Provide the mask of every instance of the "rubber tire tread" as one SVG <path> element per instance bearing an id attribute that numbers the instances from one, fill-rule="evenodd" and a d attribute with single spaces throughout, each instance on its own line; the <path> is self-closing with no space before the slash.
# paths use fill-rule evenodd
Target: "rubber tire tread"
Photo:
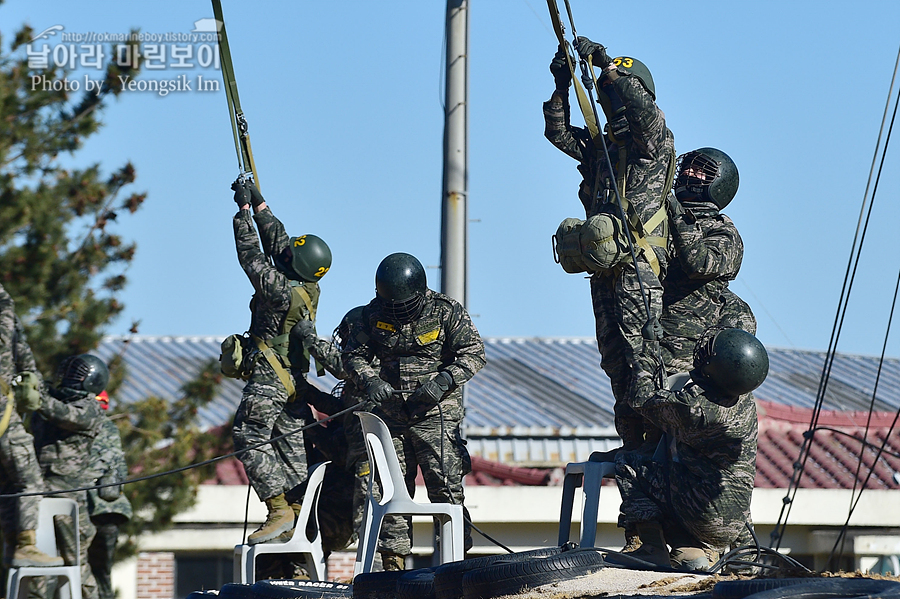
<path id="1" fill-rule="evenodd" d="M 435 599 L 434 586 L 434 578 L 436 567 L 429 567 L 410 571 L 406 573 L 398 580 L 396 588 L 398 599 Z"/>
<path id="2" fill-rule="evenodd" d="M 591 550 L 574 550 L 548 557 L 522 561 L 499 563 L 471 571 L 463 577 L 464 599 L 490 599 L 497 596 L 517 594 L 525 589 L 529 589 L 556 582 L 577 578 L 595 572 L 606 565 L 599 551 Z"/>
<path id="3" fill-rule="evenodd" d="M 252 589 L 253 585 L 236 583 L 226 583 L 221 588 L 218 595 L 219 599 L 253 599 L 254 595 Z"/>
<path id="4" fill-rule="evenodd" d="M 252 588 L 255 599 L 339 599 L 352 597 L 352 585 L 333 582 L 286 579 L 284 580 L 269 580 L 257 582 Z"/>
<path id="5" fill-rule="evenodd" d="M 391 599 L 396 597 L 397 582 L 401 576 L 410 571 L 385 571 L 358 574 L 353 581 L 353 599 Z"/>
<path id="6" fill-rule="evenodd" d="M 785 578 L 781 579 L 769 579 L 735 580 L 722 581 L 714 585 L 712 592 L 713 599 L 743 599 L 751 595 L 765 591 L 800 584 L 807 583 L 815 579 L 807 578 Z"/>
<path id="7" fill-rule="evenodd" d="M 186 599 L 213 599 L 217 597 L 219 592 L 216 590 L 203 590 L 199 591 L 194 591 L 189 594 Z"/>
<path id="8" fill-rule="evenodd" d="M 550 547 L 520 552 L 477 557 L 448 563 L 439 566 L 435 572 L 434 587 L 436 599 L 461 599 L 463 595 L 462 579 L 467 572 L 494 564 L 499 561 L 525 561 L 529 559 L 541 558 L 560 554 L 562 550 L 558 547 Z"/>
<path id="9" fill-rule="evenodd" d="M 837 578 L 822 579 L 812 580 L 804 584 L 793 585 L 759 592 L 748 596 L 758 599 L 836 599 L 878 596 L 897 596 L 900 591 L 900 582 L 888 580 Z"/>

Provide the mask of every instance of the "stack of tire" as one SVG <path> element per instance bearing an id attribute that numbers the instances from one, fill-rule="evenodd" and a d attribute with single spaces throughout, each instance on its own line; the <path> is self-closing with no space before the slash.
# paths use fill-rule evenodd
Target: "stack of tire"
<path id="1" fill-rule="evenodd" d="M 196 591 L 188 595 L 187 599 L 336 599 L 349 598 L 353 596 L 352 585 L 333 582 L 317 582 L 305 580 L 267 580 L 251 584 L 244 584 L 230 583 L 226 584 L 218 591 Z"/>
<path id="2" fill-rule="evenodd" d="M 575 550 L 563 552 L 557 547 L 522 552 L 473 558 L 429 568 L 400 572 L 384 572 L 361 574 L 354 579 L 353 594 L 354 599 L 485 599 L 518 593 L 525 590 L 590 574 L 603 567 L 604 563 L 599 552 L 591 550 Z"/>

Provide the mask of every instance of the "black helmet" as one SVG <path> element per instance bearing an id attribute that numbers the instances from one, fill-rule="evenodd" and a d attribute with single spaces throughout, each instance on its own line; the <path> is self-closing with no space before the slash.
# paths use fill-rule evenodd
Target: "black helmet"
<path id="1" fill-rule="evenodd" d="M 377 269 L 375 277 L 376 295 L 386 315 L 401 324 L 409 323 L 419 315 L 424 304 L 427 284 L 425 271 L 419 260 L 409 254 L 400 252 L 392 254 L 383 259 Z"/>
<path id="2" fill-rule="evenodd" d="M 286 276 L 291 279 L 309 282 L 316 282 L 324 276 L 330 268 L 332 261 L 332 255 L 329 247 L 320 237 L 311 234 L 290 238 L 288 247 L 284 249 L 275 261 L 276 267 Z"/>
<path id="3" fill-rule="evenodd" d="M 96 395 L 105 389 L 109 381 L 109 371 L 106 364 L 98 357 L 88 354 L 83 354 L 65 359 L 59 368 L 60 376 L 60 387 L 70 389 L 86 391 Z"/>
<path id="4" fill-rule="evenodd" d="M 723 210 L 731 201 L 737 192 L 739 184 L 739 174 L 736 165 L 728 155 L 718 149 L 706 147 L 686 153 L 679 158 L 679 164 L 676 170 L 675 195 L 680 200 L 690 200 L 695 198 L 699 201 L 711 202 Z"/>
<path id="5" fill-rule="evenodd" d="M 735 404 L 740 396 L 750 392 L 760 386 L 767 376 L 769 365 L 768 355 L 762 343 L 753 335 L 741 329 L 736 328 L 710 327 L 703 334 L 696 344 L 694 351 L 694 370 L 691 377 L 707 383 L 720 398 L 729 401 L 715 403 L 729 407 Z"/>

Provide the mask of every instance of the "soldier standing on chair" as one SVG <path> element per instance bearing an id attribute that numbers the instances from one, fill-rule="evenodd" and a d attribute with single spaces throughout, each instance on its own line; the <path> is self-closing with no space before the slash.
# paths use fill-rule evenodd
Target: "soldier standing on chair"
<path id="1" fill-rule="evenodd" d="M 289 238 L 281 222 L 274 216 L 256 187 L 242 178 L 232 185 L 239 210 L 233 219 L 234 233 L 239 262 L 255 290 L 251 305 L 250 341 L 244 358 L 251 362 L 243 364 L 250 373 L 233 424 L 233 440 L 237 450 L 269 441 L 273 437 L 298 429 L 311 420 L 312 415 L 305 399 L 311 388 L 304 378 L 309 366 L 309 353 L 291 339 L 290 331 L 299 320 L 314 320 L 319 296 L 318 280 L 327 273 L 331 265 L 331 253 L 324 241 L 312 234 Z M 267 444 L 239 456 L 254 489 L 269 511 L 262 526 L 248 537 L 249 544 L 288 540 L 294 527 L 295 513 L 300 507 L 299 485 L 306 479 L 306 457 L 302 432 L 271 444 Z M 254 219 L 259 230 L 259 238 L 254 228 Z"/>
<path id="2" fill-rule="evenodd" d="M 32 493 L 45 491 L 44 482 L 35 453 L 33 436 L 25 429 L 14 399 L 11 384 L 18 373 L 29 373 L 27 377 L 35 379 L 33 390 L 39 395 L 40 378 L 31 350 L 26 341 L 22 325 L 16 313 L 13 300 L 7 291 L 0 285 L 0 418 L 8 411 L 9 419 L 5 432 L 0 433 L 0 494 Z M 24 567 L 63 566 L 63 559 L 40 552 L 35 545 L 40 496 L 25 497 L 0 499 L 0 527 L 3 533 L 3 557 L 5 566 Z M 29 391 L 26 384 L 15 387 L 17 397 Z"/>
<path id="3" fill-rule="evenodd" d="M 471 469 L 471 462 L 460 429 L 463 417 L 462 388 L 486 363 L 484 344 L 465 308 L 454 299 L 428 289 L 424 268 L 414 256 L 404 253 L 388 255 L 380 264 L 375 275 L 376 296 L 362 311 L 362 335 L 351 336 L 342 355 L 347 373 L 377 407 L 372 411 L 383 419 L 390 430 L 410 495 L 414 494 L 417 468 L 421 468 L 430 502 L 464 504 L 463 478 Z M 407 518 L 387 515 L 379 544 L 385 570 L 403 570 L 406 555 L 411 552 L 411 529 Z M 466 512 L 465 549 L 471 546 L 471 526 Z M 372 367 L 376 358 L 379 366 Z"/>
<path id="4" fill-rule="evenodd" d="M 104 419 L 96 395 L 105 389 L 109 380 L 109 372 L 105 362 L 89 353 L 66 358 L 59 367 L 57 385 L 48 387 L 32 419 L 36 451 L 48 492 L 91 486 L 96 482 L 89 467 L 91 446 L 103 425 Z M 81 567 L 82 593 L 85 599 L 99 599 L 98 590 L 88 562 L 87 552 L 97 530 L 88 516 L 87 495 L 85 491 L 58 494 L 78 502 L 79 563 Z M 74 530 L 71 523 L 56 526 L 64 559 L 67 551 L 74 551 Z M 70 564 L 75 556 L 71 554 L 66 561 Z"/>

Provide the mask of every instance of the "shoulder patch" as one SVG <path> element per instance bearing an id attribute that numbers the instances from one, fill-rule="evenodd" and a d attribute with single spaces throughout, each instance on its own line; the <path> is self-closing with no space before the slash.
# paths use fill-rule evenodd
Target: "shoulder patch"
<path id="1" fill-rule="evenodd" d="M 428 344 L 436 340 L 440 333 L 440 327 L 438 327 L 433 330 L 422 334 L 417 337 L 419 342 L 424 345 Z"/>
<path id="2" fill-rule="evenodd" d="M 377 329 L 383 330 L 391 332 L 395 332 L 396 330 L 395 326 L 389 323 L 381 321 L 377 321 L 375 325 Z"/>

